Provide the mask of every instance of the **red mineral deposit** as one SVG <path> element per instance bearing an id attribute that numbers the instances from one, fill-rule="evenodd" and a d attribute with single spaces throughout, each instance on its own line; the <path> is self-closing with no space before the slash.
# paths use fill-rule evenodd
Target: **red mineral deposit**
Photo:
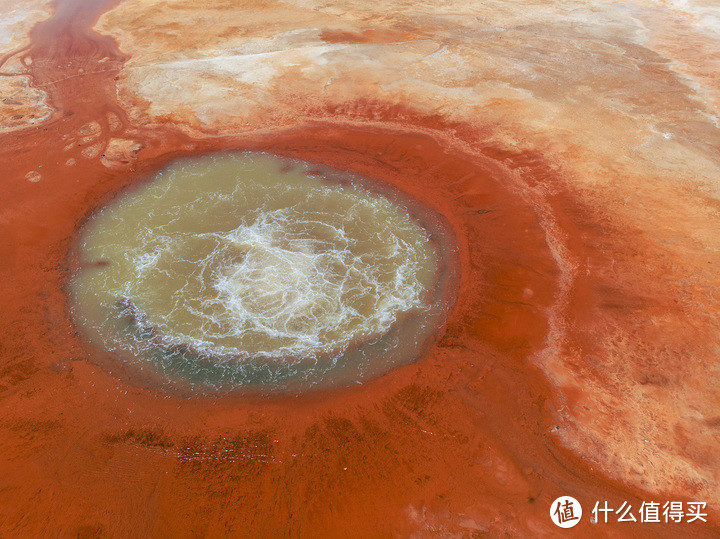
<path id="1" fill-rule="evenodd" d="M 716 537 L 720 532 L 720 371 L 720 286 L 719 117 L 720 14 L 712 2 L 466 2 L 243 2 L 26 0 L 1 1 L 0 52 L 0 224 L 0 536 L 9 537 L 63 536 L 299 536 L 541 536 Z M 112 202 L 152 181 L 158 171 L 179 159 L 222 152 L 259 152 L 314 164 L 320 178 L 327 167 L 378 182 L 441 217 L 452 238 L 452 290 L 440 323 L 416 360 L 349 384 L 296 391 L 189 391 L 170 389 L 90 340 L 72 316 L 71 283 L 79 271 L 106 269 L 112 260 L 82 260 L 80 233 L 87 220 Z M 570 495 L 583 505 L 580 524 L 563 531 L 550 520 L 552 501 Z M 663 515 L 664 502 L 703 503 L 702 518 L 674 520 Z M 648 522 L 642 508 L 659 502 L 659 522 Z M 635 522 L 619 522 L 621 504 L 630 505 Z M 592 522 L 595 502 L 614 508 Z"/>

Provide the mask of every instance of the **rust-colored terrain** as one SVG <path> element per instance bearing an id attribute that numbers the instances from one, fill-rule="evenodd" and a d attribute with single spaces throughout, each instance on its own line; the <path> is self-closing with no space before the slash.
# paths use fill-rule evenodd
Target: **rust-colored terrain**
<path id="1" fill-rule="evenodd" d="M 483 533 L 529 537 L 560 533 L 548 516 L 552 499 L 569 494 L 584 504 L 584 520 L 566 534 L 712 537 L 720 534 L 720 190 L 720 10 L 710 2 L 444 2 L 231 2 L 59 0 L 0 4 L 0 225 L 0 536 L 32 536 L 470 536 Z M 437 342 L 416 362 L 358 386 L 288 395 L 176 395 L 142 383 L 87 343 L 71 321 L 65 285 L 75 270 L 76 233 L 86 218 L 123 189 L 143 181 L 173 158 L 223 149 L 260 150 L 348 170 L 394 185 L 448 219 L 459 247 L 459 297 Z M 706 501 L 707 523 L 591 523 L 588 517 L 596 500 L 617 508 L 626 500 L 637 511 L 643 501 Z"/>

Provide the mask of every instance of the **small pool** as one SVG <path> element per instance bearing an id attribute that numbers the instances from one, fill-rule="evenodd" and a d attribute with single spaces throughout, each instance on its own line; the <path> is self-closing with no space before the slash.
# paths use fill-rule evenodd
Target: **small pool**
<path id="1" fill-rule="evenodd" d="M 441 217 L 388 186 L 328 168 L 260 153 L 225 153 L 174 162 L 142 186 L 122 194 L 88 220 L 80 234 L 80 268 L 71 280 L 74 319 L 90 340 L 113 358 L 167 384 L 199 389 L 262 389 L 272 391 L 292 391 L 357 383 L 417 359 L 442 324 L 447 310 L 452 237 Z"/>

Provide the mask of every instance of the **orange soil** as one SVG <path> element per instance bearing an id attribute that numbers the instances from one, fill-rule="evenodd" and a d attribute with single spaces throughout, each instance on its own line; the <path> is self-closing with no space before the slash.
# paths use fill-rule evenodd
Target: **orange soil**
<path id="1" fill-rule="evenodd" d="M 29 55 L 34 84 L 46 90 L 57 113 L 48 124 L 3 136 L 0 159 L 6 166 L 0 213 L 5 241 L 0 244 L 0 320 L 4 329 L 0 349 L 0 535 L 72 534 L 147 535 L 225 534 L 374 536 L 414 532 L 511 534 L 529 537 L 556 531 L 547 514 L 551 500 L 560 495 L 576 496 L 588 514 L 596 500 L 634 505 L 659 497 L 610 480 L 558 444 L 558 410 L 573 397 L 561 396 L 534 363 L 550 345 L 559 320 L 583 326 L 590 305 L 619 301 L 596 275 L 581 275 L 568 289 L 559 241 L 577 257 L 600 256 L 586 245 L 596 241 L 619 251 L 632 249 L 637 240 L 593 226 L 593 217 L 539 155 L 509 154 L 488 145 L 471 155 L 462 144 L 467 128 L 378 103 L 356 103 L 353 121 L 333 121 L 335 111 L 324 111 L 316 122 L 273 132 L 195 140 L 170 126 L 151 130 L 130 124 L 115 102 L 113 79 L 123 61 L 112 40 L 87 30 L 105 7 L 98 1 L 92 11 L 68 4 L 34 31 Z M 178 397 L 140 386 L 118 367 L 110 373 L 71 324 L 64 287 L 75 264 L 67 258 L 82 220 L 124 188 L 141 181 L 174 157 L 230 148 L 263 150 L 349 170 L 393 184 L 448 218 L 460 244 L 460 293 L 442 336 L 421 360 L 361 386 L 287 396 Z M 580 535 L 670 536 L 689 532 L 712 537 L 720 532 L 716 525 L 589 524 L 586 519 L 572 531 Z M 68 136 L 100 118 L 100 149 L 114 133 L 143 145 L 141 151 L 125 151 L 107 161 L 84 158 L 82 141 L 67 153 Z M 540 204 L 530 191 L 540 183 L 555 188 Z M 664 499 L 692 499 L 691 487 Z M 591 347 L 578 332 L 573 343 L 578 348 Z M 28 170 L 40 175 L 28 183 Z"/>

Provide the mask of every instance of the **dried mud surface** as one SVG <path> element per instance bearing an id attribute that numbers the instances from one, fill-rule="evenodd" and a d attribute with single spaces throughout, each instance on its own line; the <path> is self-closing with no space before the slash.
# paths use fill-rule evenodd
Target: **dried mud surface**
<path id="1" fill-rule="evenodd" d="M 720 373 L 719 94 L 720 15 L 711 2 L 482 2 L 250 2 L 58 1 L 51 16 L 7 49 L 4 66 L 21 64 L 30 89 L 45 92 L 52 111 L 42 124 L 21 129 L 0 109 L 2 173 L 0 283 L 0 535 L 351 535 L 355 536 L 508 534 L 528 537 L 556 533 L 547 513 L 551 501 L 562 494 L 578 497 L 588 514 L 595 501 L 630 502 L 677 500 L 708 502 L 709 524 L 579 524 L 576 535 L 717 536 L 720 501 Z M 78 264 L 72 255 L 77 229 L 91 212 L 176 157 L 223 149 L 262 150 L 349 170 L 395 185 L 448 218 L 459 244 L 459 294 L 442 335 L 420 360 L 360 386 L 297 395 L 193 397 L 170 394 L 139 382 L 85 342 L 70 320 L 65 285 Z"/>

